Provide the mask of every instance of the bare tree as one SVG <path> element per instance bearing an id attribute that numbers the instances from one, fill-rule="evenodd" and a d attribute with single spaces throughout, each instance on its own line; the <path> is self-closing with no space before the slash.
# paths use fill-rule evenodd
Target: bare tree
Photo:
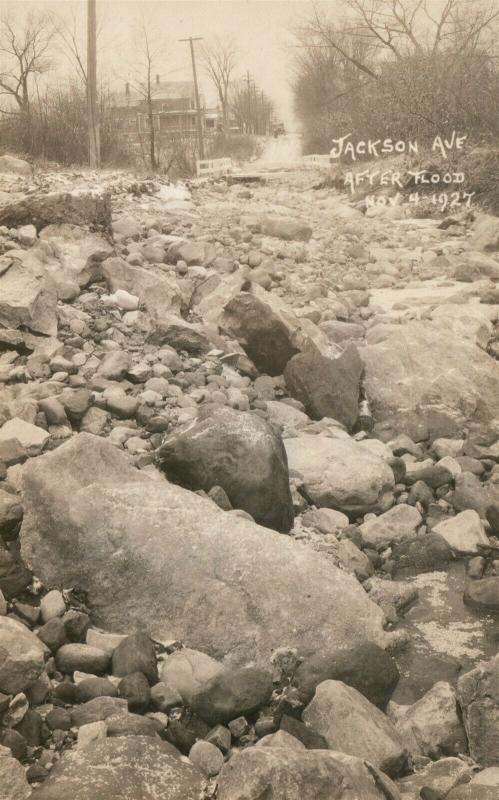
<path id="1" fill-rule="evenodd" d="M 135 77 L 132 81 L 133 88 L 142 97 L 146 113 L 149 157 L 151 168 L 155 170 L 158 166 L 158 154 L 156 138 L 155 120 L 158 116 L 154 114 L 154 78 L 155 70 L 163 48 L 161 41 L 152 31 L 152 27 L 150 23 L 142 19 L 138 25 L 136 44 L 138 54 L 136 61 Z"/>
<path id="2" fill-rule="evenodd" d="M 31 139 L 31 94 L 33 83 L 37 76 L 44 74 L 50 67 L 49 49 L 55 34 L 55 28 L 50 15 L 30 13 L 21 25 L 13 17 L 6 15 L 0 19 L 0 95 L 10 99 L 10 106 L 1 108 L 2 113 L 24 117 L 22 126 L 25 146 L 29 146 Z"/>
<path id="3" fill-rule="evenodd" d="M 233 37 L 222 38 L 216 35 L 210 42 L 203 47 L 202 58 L 205 70 L 216 90 L 222 111 L 224 132 L 228 133 L 229 123 L 230 89 L 234 70 L 237 64 L 237 56 L 238 52 L 237 45 Z"/>

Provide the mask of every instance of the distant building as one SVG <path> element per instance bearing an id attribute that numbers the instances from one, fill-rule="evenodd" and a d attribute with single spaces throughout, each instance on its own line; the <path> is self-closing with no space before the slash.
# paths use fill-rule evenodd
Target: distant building
<path id="1" fill-rule="evenodd" d="M 158 134 L 157 139 L 159 145 L 179 137 L 195 137 L 197 133 L 196 107 L 194 83 L 190 81 L 161 81 L 158 74 L 151 88 L 151 102 L 154 127 Z M 149 111 L 145 91 L 138 91 L 126 83 L 124 92 L 115 93 L 111 99 L 111 109 L 123 142 L 136 149 L 144 139 L 149 129 Z M 217 121 L 212 112 L 206 113 L 204 97 L 200 94 L 201 121 L 204 134 L 217 131 Z"/>

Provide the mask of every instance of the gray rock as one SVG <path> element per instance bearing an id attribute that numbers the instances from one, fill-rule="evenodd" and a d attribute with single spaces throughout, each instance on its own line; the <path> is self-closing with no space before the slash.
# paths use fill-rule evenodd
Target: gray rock
<path id="1" fill-rule="evenodd" d="M 150 684 L 156 683 L 158 679 L 158 673 L 156 663 L 156 657 L 152 640 L 147 634 L 139 632 L 126 637 L 121 641 L 113 652 L 112 657 L 112 671 L 114 676 L 123 677 L 138 672 L 144 673 Z"/>
<path id="2" fill-rule="evenodd" d="M 480 662 L 476 668 L 466 673 L 459 678 L 457 686 L 457 697 L 462 711 L 464 724 L 468 739 L 470 756 L 484 767 L 499 766 L 499 696 L 497 690 L 499 678 L 499 655 L 487 662 Z"/>
<path id="3" fill-rule="evenodd" d="M 16 694 L 23 691 L 33 683 L 43 671 L 45 657 L 45 649 L 40 640 L 21 623 L 5 616 L 0 616 L 0 692 L 7 694 Z"/>
<path id="4" fill-rule="evenodd" d="M 0 258 L 7 266 L 7 270 L 3 270 L 3 263 L 0 269 L 0 324 L 5 327 L 14 328 L 24 327 L 33 332 L 53 336 L 57 336 L 57 317 L 56 313 L 57 297 L 55 283 L 39 261 L 30 253 L 24 258 L 24 251 L 12 251 Z"/>
<path id="5" fill-rule="evenodd" d="M 120 698 L 101 695 L 85 702 L 78 706 L 74 707 L 71 712 L 71 716 L 73 725 L 78 727 L 82 725 L 105 720 L 109 717 L 115 717 L 120 714 L 128 714 L 128 705 L 127 700 Z"/>
<path id="6" fill-rule="evenodd" d="M 329 417 L 337 420 L 348 428 L 352 428 L 358 418 L 360 382 L 363 371 L 363 366 L 356 347 L 351 345 L 336 359 L 328 359 L 315 349 L 311 349 L 293 356 L 288 362 L 284 371 L 286 386 L 291 396 L 303 403 L 309 415 L 315 419 Z"/>
<path id="7" fill-rule="evenodd" d="M 499 415 L 499 397 L 496 390 L 499 376 L 499 365 L 470 340 L 459 338 L 457 347 L 455 332 L 433 322 L 410 322 L 387 329 L 384 339 L 375 344 L 370 344 L 360 351 L 366 367 L 365 385 L 375 419 L 384 424 L 393 435 L 402 430 L 417 441 L 426 438 L 459 437 L 467 420 L 488 422 Z"/>
<path id="8" fill-rule="evenodd" d="M 379 516 L 368 520 L 359 527 L 361 533 L 364 546 L 382 550 L 389 546 L 414 537 L 418 528 L 422 523 L 422 517 L 415 507 L 406 504 L 400 503 Z"/>
<path id="9" fill-rule="evenodd" d="M 203 685 L 225 670 L 224 665 L 202 652 L 188 648 L 184 648 L 171 654 L 163 663 L 161 671 L 161 680 L 174 691 L 178 692 L 184 704 L 190 705 L 193 696 Z"/>
<path id="10" fill-rule="evenodd" d="M 66 751 L 53 769 L 49 777 L 33 795 L 33 800 L 97 800 L 101 798 L 108 800 L 123 800 L 125 790 L 130 798 L 145 800 L 199 800 L 204 777 L 192 764 L 180 759 L 178 751 L 166 742 L 139 735 L 135 736 L 115 737 L 92 742 L 80 750 Z"/>
<path id="11" fill-rule="evenodd" d="M 18 227 L 25 224 L 33 224 L 38 231 L 47 226 L 53 224 L 67 223 L 82 226 L 88 225 L 97 228 L 109 229 L 111 219 L 111 199 L 108 193 L 75 191 L 73 192 L 58 192 L 30 194 L 22 199 L 2 206 L 0 210 L 0 225 L 5 225 L 9 227 Z"/>
<path id="12" fill-rule="evenodd" d="M 440 522 L 433 528 L 433 532 L 443 537 L 456 553 L 466 554 L 479 552 L 479 545 L 486 546 L 490 543 L 486 534 L 478 513 L 470 509 L 457 514 L 454 518 Z"/>
<path id="13" fill-rule="evenodd" d="M 397 781 L 397 786 L 400 792 L 401 800 L 421 800 L 421 789 L 426 787 L 438 793 L 447 798 L 450 791 L 457 785 L 468 781 L 473 773 L 471 767 L 460 759 L 450 757 L 441 759 L 427 765 L 424 769 L 420 770 Z"/>
<path id="14" fill-rule="evenodd" d="M 380 708 L 385 708 L 398 683 L 399 673 L 394 659 L 380 647 L 370 642 L 353 648 L 326 653 L 319 652 L 303 661 L 297 669 L 293 681 L 305 703 L 310 702 L 318 685 L 327 680 L 341 681 L 357 690 L 372 703 Z"/>
<path id="15" fill-rule="evenodd" d="M 279 217 L 265 216 L 261 222 L 261 232 L 265 235 L 279 238 L 289 241 L 295 240 L 302 241 L 308 241 L 312 235 L 312 228 L 304 223 L 298 220 Z"/>
<path id="16" fill-rule="evenodd" d="M 299 751 L 281 747 L 253 747 L 236 754 L 224 765 L 219 777 L 218 800 L 243 800 L 270 797 L 274 800 L 346 800 L 345 788 L 352 797 L 365 800 L 398 800 L 398 794 L 394 785 L 388 778 L 363 760 L 327 750 Z"/>
<path id="17" fill-rule="evenodd" d="M 415 569 L 419 572 L 425 572 L 432 571 L 441 567 L 452 561 L 454 557 L 452 549 L 445 539 L 437 534 L 432 533 L 428 533 L 411 539 L 398 544 L 393 547 L 392 556 L 397 570 L 406 569 Z"/>
<path id="18" fill-rule="evenodd" d="M 499 576 L 491 576 L 468 582 L 464 594 L 464 601 L 467 605 L 493 613 L 499 613 Z"/>
<path id="19" fill-rule="evenodd" d="M 433 757 L 437 754 L 451 756 L 467 752 L 467 741 L 465 732 L 457 711 L 457 704 L 455 691 L 450 684 L 440 681 L 433 686 L 424 696 L 410 706 L 397 705 L 391 702 L 388 708 L 388 713 L 411 755 L 420 755 Z"/>
<path id="20" fill-rule="evenodd" d="M 192 698 L 190 704 L 195 713 L 202 719 L 211 725 L 229 722 L 240 716 L 250 715 L 265 705 L 270 699 L 273 687 L 271 674 L 255 667 L 248 667 L 239 669 L 224 671 L 215 676 L 198 690 Z"/>
<path id="21" fill-rule="evenodd" d="M 318 685 L 314 697 L 303 713 L 303 720 L 317 732 L 324 736 L 330 749 L 365 759 L 381 770 L 393 777 L 402 773 L 407 761 L 407 752 L 401 739 L 392 722 L 378 709 L 356 690 L 339 681 L 328 680 Z"/>
<path id="22" fill-rule="evenodd" d="M 25 176 L 32 176 L 32 169 L 30 164 L 26 161 L 11 155 L 5 154 L 0 157 L 0 173 L 8 173 Z"/>
<path id="23" fill-rule="evenodd" d="M 31 795 L 31 788 L 27 780 L 25 770 L 16 758 L 12 757 L 8 749 L 0 746 L 0 783 L 2 794 L 2 800 L 28 800 Z"/>
<path id="24" fill-rule="evenodd" d="M 224 763 L 224 757 L 220 750 L 213 744 L 209 742 L 200 740 L 194 744 L 189 753 L 189 759 L 200 771 L 208 777 L 216 776 L 220 771 Z"/>
<path id="25" fill-rule="evenodd" d="M 233 507 L 247 511 L 257 523 L 287 533 L 293 525 L 294 515 L 290 491 L 286 454 L 280 437 L 268 423 L 255 415 L 226 408 L 201 414 L 193 424 L 165 438 L 158 452 L 161 467 L 170 480 L 192 490 L 202 489 L 207 492 L 214 486 L 221 486 L 225 491 Z"/>
<path id="26" fill-rule="evenodd" d="M 227 656 L 232 663 L 267 663 L 272 650 L 286 642 L 288 646 L 312 647 L 316 641 L 315 631 L 319 625 L 324 646 L 340 647 L 366 641 L 386 644 L 390 636 L 382 631 L 383 615 L 352 576 L 343 573 L 314 551 L 298 547 L 288 538 L 220 509 L 214 503 L 165 481 L 153 479 L 132 466 L 125 455 L 99 437 L 81 433 L 51 453 L 29 462 L 23 473 L 25 513 L 21 535 L 23 555 L 44 582 L 78 586 L 88 592 L 97 624 L 103 622 L 116 632 L 151 626 L 151 636 L 160 640 L 175 637 L 214 655 Z"/>
<path id="27" fill-rule="evenodd" d="M 71 643 L 62 646 L 58 651 L 56 657 L 57 668 L 63 673 L 70 674 L 76 671 L 80 671 L 92 674 L 101 674 L 106 671 L 110 660 L 109 655 L 103 651 L 99 649 L 86 644 L 76 643 Z"/>
<path id="28" fill-rule="evenodd" d="M 394 477 L 392 470 L 386 462 L 363 445 L 349 438 L 332 438 L 315 435 L 305 434 L 298 437 L 284 440 L 289 468 L 303 475 L 305 490 L 315 505 L 337 509 L 352 517 L 369 512 L 384 512 L 393 504 Z"/>

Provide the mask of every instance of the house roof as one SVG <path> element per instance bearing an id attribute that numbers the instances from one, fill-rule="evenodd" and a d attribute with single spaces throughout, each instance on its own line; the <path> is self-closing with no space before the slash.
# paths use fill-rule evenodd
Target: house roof
<path id="1" fill-rule="evenodd" d="M 151 87 L 151 95 L 153 100 L 170 100 L 190 98 L 194 96 L 194 84 L 190 81 L 176 81 L 158 82 L 154 81 Z M 113 106 L 117 108 L 129 107 L 133 108 L 142 104 L 145 98 L 140 92 L 131 87 L 129 93 L 123 92 L 118 92 L 113 94 L 112 99 Z"/>

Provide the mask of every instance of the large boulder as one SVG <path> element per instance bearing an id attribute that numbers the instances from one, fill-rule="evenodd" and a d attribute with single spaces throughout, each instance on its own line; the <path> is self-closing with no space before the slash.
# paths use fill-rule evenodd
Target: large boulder
<path id="1" fill-rule="evenodd" d="M 312 235 L 312 228 L 303 222 L 295 219 L 275 216 L 266 216 L 262 218 L 260 225 L 261 227 L 261 232 L 265 235 L 280 238 L 284 240 L 291 241 L 295 240 L 302 241 L 308 241 Z"/>
<path id="2" fill-rule="evenodd" d="M 33 800 L 121 800 L 127 797 L 137 800 L 199 800 L 203 785 L 203 776 L 189 761 L 181 758 L 179 752 L 169 743 L 146 736 L 120 736 L 94 741 L 82 749 L 67 751 L 52 770 L 49 777 L 33 794 Z"/>
<path id="3" fill-rule="evenodd" d="M 370 512 L 384 512 L 393 504 L 394 475 L 390 467 L 381 457 L 370 451 L 368 447 L 348 437 L 338 438 L 306 434 L 294 438 L 286 439 L 284 443 L 287 452 L 289 468 L 303 475 L 305 491 L 315 505 L 336 509 L 354 517 Z"/>
<path id="4" fill-rule="evenodd" d="M 113 247 L 102 234 L 91 232 L 79 226 L 66 223 L 49 225 L 40 231 L 40 239 L 49 244 L 63 267 L 81 288 L 93 281 L 102 279 L 101 263 L 113 253 Z"/>
<path id="5" fill-rule="evenodd" d="M 33 332 L 53 336 L 57 336 L 57 296 L 55 283 L 39 261 L 31 253 L 12 251 L 0 258 L 0 326 L 11 328 L 25 327 Z"/>
<path id="6" fill-rule="evenodd" d="M 286 386 L 291 396 L 302 403 L 311 417 L 318 420 L 327 417 L 336 419 L 348 428 L 352 428 L 358 417 L 360 383 L 363 371 L 363 366 L 356 347 L 351 344 L 337 359 L 330 359 L 322 355 L 314 348 L 295 355 L 289 360 L 284 371 Z"/>
<path id="7" fill-rule="evenodd" d="M 196 304 L 196 309 L 207 325 L 236 339 L 260 372 L 273 376 L 282 374 L 289 359 L 296 354 L 309 348 L 313 345 L 324 355 L 329 356 L 338 352 L 334 345 L 330 345 L 324 333 L 311 320 L 298 318 L 291 308 L 278 296 L 264 290 L 255 284 L 251 284 L 251 291 L 243 291 L 245 280 L 241 270 L 233 275 L 226 276 L 205 293 Z"/>
<path id="8" fill-rule="evenodd" d="M 21 623 L 8 617 L 0 616 L 0 692 L 7 694 L 16 694 L 23 691 L 37 679 L 43 670 L 45 650 L 42 642 Z"/>
<path id="9" fill-rule="evenodd" d="M 274 800 L 398 800 L 398 794 L 394 785 L 387 777 L 361 759 L 346 756 L 342 753 L 324 750 L 302 751 L 289 748 L 269 746 L 246 749 L 234 755 L 224 766 L 219 776 L 218 800 L 262 800 L 266 798 Z"/>
<path id="10" fill-rule="evenodd" d="M 258 668 L 248 667 L 239 669 L 222 671 L 201 686 L 192 698 L 190 704 L 195 713 L 203 720 L 211 725 L 215 725 L 219 723 L 227 723 L 238 717 L 253 714 L 268 703 L 271 697 L 273 687 L 271 674 Z"/>
<path id="11" fill-rule="evenodd" d="M 495 614 L 499 613 L 499 576 L 493 575 L 480 579 L 470 581 L 464 590 L 464 603 L 472 607 L 480 609 L 486 612 L 490 612 Z"/>
<path id="12" fill-rule="evenodd" d="M 26 161 L 10 155 L 6 154 L 1 156 L 0 157 L 0 173 L 6 173 L 15 174 L 23 176 L 31 176 L 32 172 L 31 165 Z"/>
<path id="13" fill-rule="evenodd" d="M 366 698 L 353 688 L 340 681 L 326 680 L 318 686 L 314 697 L 303 713 L 303 720 L 326 739 L 330 749 L 339 751 L 368 761 L 376 767 L 392 777 L 402 773 L 407 761 L 407 753 L 402 740 L 393 724 L 384 713 L 369 702 Z"/>
<path id="14" fill-rule="evenodd" d="M 475 510 L 468 509 L 447 520 L 442 521 L 433 527 L 433 532 L 443 537 L 456 553 L 465 554 L 475 553 L 479 551 L 480 546 L 489 546 L 489 541 L 479 515 Z"/>
<path id="15" fill-rule="evenodd" d="M 411 539 L 416 533 L 423 520 L 421 515 L 415 507 L 400 502 L 382 515 L 367 520 L 359 528 L 364 546 L 380 550 L 384 549 L 390 545 Z"/>
<path id="16" fill-rule="evenodd" d="M 293 525 L 294 514 L 289 482 L 286 453 L 281 438 L 267 422 L 254 414 L 234 410 L 230 408 L 221 408 L 215 411 L 210 410 L 182 431 L 176 431 L 165 439 L 158 452 L 160 464 L 169 480 L 190 489 L 208 491 L 215 485 L 222 486 L 229 498 L 233 507 L 245 510 L 260 524 L 287 533 Z"/>
<path id="17" fill-rule="evenodd" d="M 319 652 L 304 660 L 298 667 L 294 675 L 293 681 L 304 703 L 309 703 L 313 697 L 317 686 L 327 680 L 338 680 L 354 688 L 375 705 L 384 710 L 399 681 L 399 672 L 395 661 L 389 653 L 373 643 L 365 643 L 352 648 L 327 653 Z"/>
<path id="18" fill-rule="evenodd" d="M 33 224 L 38 231 L 47 226 L 53 224 L 67 223 L 99 229 L 109 229 L 111 222 L 111 198 L 109 194 L 95 191 L 83 191 L 75 190 L 71 192 L 64 192 L 38 193 L 29 195 L 18 201 L 4 205 L 0 209 L 0 225 L 11 227 L 17 227 L 27 224 Z"/>
<path id="19" fill-rule="evenodd" d="M 30 461 L 24 468 L 23 483 L 24 519 L 21 531 L 22 551 L 26 561 L 34 567 L 37 575 L 48 585 L 79 586 L 88 593 L 96 624 L 121 633 L 146 626 L 154 639 L 178 639 L 213 656 L 224 657 L 237 666 L 251 660 L 266 665 L 273 649 L 283 644 L 311 650 L 320 629 L 323 647 L 343 647 L 364 641 L 387 645 L 390 636 L 382 630 L 384 618 L 380 608 L 371 602 L 355 578 L 339 570 L 319 554 L 232 512 L 223 512 L 212 501 L 133 468 L 126 455 L 101 438 L 82 432 L 49 454 Z"/>
<path id="20" fill-rule="evenodd" d="M 26 777 L 26 773 L 24 768 L 18 760 L 11 755 L 10 749 L 0 745 L 0 785 L 2 792 L 1 796 L 3 800 L 28 800 L 31 796 L 31 789 Z"/>
<path id="21" fill-rule="evenodd" d="M 462 710 L 464 724 L 468 739 L 469 749 L 471 757 L 485 767 L 499 766 L 499 655 L 487 662 L 482 662 L 474 669 L 466 673 L 460 677 L 457 686 L 457 698 Z"/>
<path id="22" fill-rule="evenodd" d="M 393 702 L 389 704 L 388 713 L 410 753 L 414 756 L 456 755 L 467 752 L 467 744 L 466 735 L 457 711 L 457 704 L 455 691 L 450 684 L 440 681 L 435 684 L 424 696 L 410 706 L 397 705 Z"/>
<path id="23" fill-rule="evenodd" d="M 456 334 L 435 323 L 412 322 L 395 327 L 388 326 L 385 334 L 375 343 L 369 344 L 360 350 L 365 366 L 365 385 L 375 420 L 385 428 L 387 436 L 396 435 L 401 429 L 418 442 L 426 437 L 435 438 L 460 435 L 466 422 L 470 420 L 488 422 L 499 416 L 499 396 L 497 389 L 499 378 L 499 364 L 472 342 L 464 338 L 456 340 Z"/>
<path id="24" fill-rule="evenodd" d="M 139 298 L 139 302 L 143 303 L 149 315 L 160 322 L 166 312 L 179 314 L 183 303 L 182 295 L 179 290 L 178 282 L 172 280 L 160 270 L 151 267 L 147 269 L 131 265 L 123 259 L 118 257 L 112 257 L 105 260 L 102 265 L 102 273 L 110 292 L 115 292 L 119 290 L 124 290 Z"/>

